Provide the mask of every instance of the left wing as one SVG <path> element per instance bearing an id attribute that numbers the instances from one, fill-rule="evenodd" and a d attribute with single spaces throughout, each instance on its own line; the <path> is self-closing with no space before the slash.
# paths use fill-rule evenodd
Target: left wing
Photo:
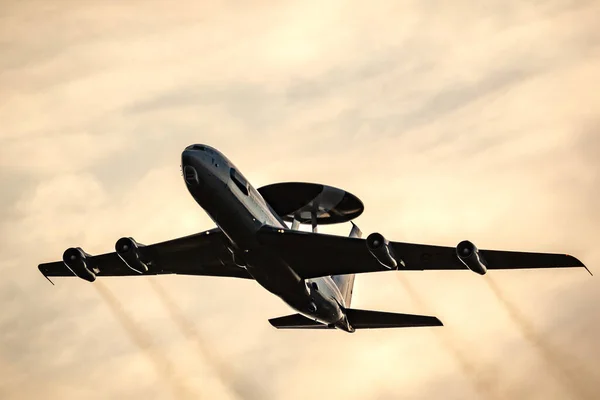
<path id="1" fill-rule="evenodd" d="M 338 275 L 385 271 L 390 270 L 380 264 L 367 248 L 365 239 L 279 229 L 274 227 L 266 226 L 259 231 L 259 241 L 289 263 L 299 276 L 305 279 L 331 275 Z M 466 266 L 459 260 L 455 247 L 448 247 L 397 242 L 388 242 L 394 254 L 405 263 L 398 265 L 398 270 L 467 270 Z M 583 263 L 571 255 L 489 250 L 478 250 L 486 261 L 487 269 L 516 269 L 539 268 L 585 267 Z"/>
<path id="2" fill-rule="evenodd" d="M 172 274 L 199 275 L 233 277 L 252 279 L 245 269 L 239 267 L 233 263 L 233 259 L 226 246 L 224 235 L 218 228 L 196 234 L 146 246 L 139 246 L 141 258 L 147 261 L 148 271 L 140 273 L 131 269 L 124 263 L 116 252 L 86 257 L 87 268 L 99 277 L 108 276 L 126 276 Z M 74 272 L 61 261 L 41 264 L 37 267 L 44 276 L 75 276 Z"/>

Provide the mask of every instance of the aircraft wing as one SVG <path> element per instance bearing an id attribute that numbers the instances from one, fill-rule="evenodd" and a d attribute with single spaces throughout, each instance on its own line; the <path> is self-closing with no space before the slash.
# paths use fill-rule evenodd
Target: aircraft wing
<path id="1" fill-rule="evenodd" d="M 365 239 L 280 229 L 266 226 L 259 231 L 259 241 L 287 261 L 300 277 L 307 279 L 322 276 L 352 274 L 383 271 L 389 270 L 377 261 L 367 248 Z M 397 242 L 389 242 L 394 254 L 404 262 L 404 266 L 399 263 L 398 270 L 467 270 L 466 266 L 458 259 L 455 247 L 448 247 Z M 572 267 L 585 267 L 583 263 L 574 257 L 562 254 L 537 253 L 490 250 L 479 250 L 486 261 L 488 269 L 514 269 Z"/>
<path id="2" fill-rule="evenodd" d="M 229 252 L 226 247 L 224 234 L 217 228 L 208 231 L 139 248 L 142 258 L 148 262 L 148 272 L 139 273 L 129 268 L 121 259 L 116 252 L 86 257 L 86 263 L 89 270 L 99 277 L 108 276 L 128 276 L 170 274 L 217 276 L 252 279 L 246 270 L 235 265 Z M 76 276 L 62 261 L 41 264 L 37 267 L 46 277 L 59 276 Z"/>

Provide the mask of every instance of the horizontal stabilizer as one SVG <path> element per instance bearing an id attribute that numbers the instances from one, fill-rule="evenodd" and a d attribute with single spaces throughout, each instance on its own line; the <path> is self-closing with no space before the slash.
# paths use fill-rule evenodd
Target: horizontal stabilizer
<path id="1" fill-rule="evenodd" d="M 437 317 L 430 316 L 394 313 L 354 309 L 347 309 L 346 312 L 350 325 L 356 329 L 390 328 L 411 327 L 443 326 L 442 322 Z"/>
<path id="2" fill-rule="evenodd" d="M 268 319 L 272 326 L 278 329 L 328 329 L 329 326 L 313 320 L 306 317 L 300 314 L 294 314 L 285 316 L 271 319 Z"/>
<path id="3" fill-rule="evenodd" d="M 414 315 L 354 309 L 347 309 L 346 312 L 349 324 L 355 329 L 367 329 L 390 328 L 440 326 L 444 326 L 438 318 L 432 316 Z M 272 319 L 268 320 L 275 328 L 282 329 L 332 329 L 334 328 L 311 319 L 299 314 L 295 314 Z"/>

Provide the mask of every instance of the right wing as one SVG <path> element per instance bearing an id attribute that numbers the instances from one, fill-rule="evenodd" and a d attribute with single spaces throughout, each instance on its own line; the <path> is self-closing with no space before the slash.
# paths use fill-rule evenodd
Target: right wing
<path id="1" fill-rule="evenodd" d="M 138 247 L 143 260 L 148 261 L 148 271 L 141 274 L 131 269 L 124 263 L 116 252 L 86 257 L 86 263 L 89 270 L 99 277 L 108 276 L 127 276 L 173 274 L 217 276 L 253 279 L 246 270 L 234 264 L 233 259 L 225 244 L 227 240 L 222 232 L 218 228 L 196 234 L 151 245 Z M 40 264 L 38 268 L 45 277 L 54 276 L 75 276 L 74 272 L 61 261 Z"/>

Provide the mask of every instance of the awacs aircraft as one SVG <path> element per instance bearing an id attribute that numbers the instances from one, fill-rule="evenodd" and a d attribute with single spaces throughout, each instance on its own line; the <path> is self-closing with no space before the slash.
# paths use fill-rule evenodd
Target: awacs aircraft
<path id="1" fill-rule="evenodd" d="M 99 276 L 136 276 L 170 274 L 199 275 L 253 279 L 270 292 L 278 296 L 299 313 L 269 320 L 275 328 L 340 329 L 349 333 L 362 328 L 437 326 L 443 325 L 437 317 L 350 309 L 355 274 L 382 271 L 409 270 L 470 270 L 482 276 L 489 269 L 551 268 L 556 267 L 585 267 L 579 260 L 570 255 L 490 250 L 479 250 L 471 241 L 462 241 L 455 247 L 447 247 L 389 241 L 379 233 L 372 233 L 365 240 L 353 221 L 349 237 L 316 233 L 318 225 L 348 222 L 359 216 L 364 210 L 362 202 L 352 194 L 340 189 L 320 184 L 288 182 L 273 184 L 255 190 L 231 161 L 214 148 L 200 144 L 188 146 L 182 153 L 182 172 L 186 186 L 195 200 L 209 215 L 218 227 L 198 234 L 145 246 L 127 236 L 116 241 L 115 252 L 92 256 L 78 247 L 66 249 L 62 261 L 41 264 L 38 269 L 46 276 L 74 276 L 92 282 Z M 312 232 L 299 231 L 300 224 L 311 224 Z"/>

